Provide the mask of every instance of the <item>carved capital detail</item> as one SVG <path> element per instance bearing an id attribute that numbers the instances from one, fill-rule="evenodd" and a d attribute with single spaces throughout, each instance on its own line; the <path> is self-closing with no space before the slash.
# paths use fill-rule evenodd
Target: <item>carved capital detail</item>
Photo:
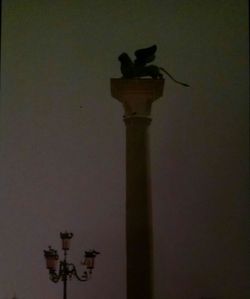
<path id="1" fill-rule="evenodd" d="M 125 113 L 125 117 L 140 116 L 150 116 L 151 112 L 151 107 L 152 103 L 163 95 L 164 79 L 117 79 L 111 78 L 111 92 L 112 96 L 122 103 L 124 107 Z"/>

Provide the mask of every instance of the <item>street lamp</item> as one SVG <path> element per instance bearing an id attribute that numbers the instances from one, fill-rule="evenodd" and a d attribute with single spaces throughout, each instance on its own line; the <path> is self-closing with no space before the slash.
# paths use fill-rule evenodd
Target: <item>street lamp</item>
<path id="1" fill-rule="evenodd" d="M 67 299 L 67 284 L 68 278 L 72 278 L 74 277 L 81 282 L 89 280 L 91 276 L 92 272 L 94 268 L 94 263 L 96 255 L 100 253 L 94 250 L 85 251 L 84 260 L 80 263 L 84 266 L 82 275 L 78 275 L 75 265 L 72 263 L 67 263 L 67 252 L 70 248 L 71 240 L 73 236 L 73 233 L 63 232 L 65 233 L 59 233 L 62 241 L 62 249 L 64 252 L 64 259 L 59 262 L 59 269 L 57 273 L 57 269 L 59 258 L 58 252 L 49 245 L 48 250 L 44 250 L 44 256 L 46 260 L 46 266 L 49 271 L 49 277 L 52 282 L 56 283 L 63 280 L 63 299 Z"/>

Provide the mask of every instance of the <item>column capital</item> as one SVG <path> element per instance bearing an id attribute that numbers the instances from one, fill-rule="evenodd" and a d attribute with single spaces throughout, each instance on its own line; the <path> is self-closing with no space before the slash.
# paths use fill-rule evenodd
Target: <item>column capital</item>
<path id="1" fill-rule="evenodd" d="M 115 78 L 111 78 L 111 95 L 123 104 L 125 112 L 125 117 L 139 116 L 146 117 L 150 116 L 152 103 L 163 95 L 164 79 L 131 79 Z"/>

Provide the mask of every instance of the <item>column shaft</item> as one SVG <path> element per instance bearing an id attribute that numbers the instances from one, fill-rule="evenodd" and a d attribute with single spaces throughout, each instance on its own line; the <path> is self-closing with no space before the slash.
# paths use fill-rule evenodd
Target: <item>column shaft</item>
<path id="1" fill-rule="evenodd" d="M 152 228 L 152 215 L 150 182 L 148 132 L 151 120 L 150 116 L 152 103 L 157 99 L 163 95 L 164 79 L 111 79 L 111 90 L 112 96 L 122 102 L 125 111 L 126 137 L 126 230 L 127 252 L 127 299 L 153 299 L 153 251 Z"/>
<path id="2" fill-rule="evenodd" d="M 151 119 L 147 117 L 125 117 L 126 129 L 126 227 L 127 249 L 127 299 L 136 299 L 140 298 L 147 299 L 152 299 L 153 289 L 152 279 L 153 273 L 152 227 L 150 180 L 148 140 L 148 130 Z"/>

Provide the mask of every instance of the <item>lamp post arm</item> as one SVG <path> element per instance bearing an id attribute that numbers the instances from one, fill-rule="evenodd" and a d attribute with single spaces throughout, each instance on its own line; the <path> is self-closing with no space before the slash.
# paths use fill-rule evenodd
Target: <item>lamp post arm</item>
<path id="1" fill-rule="evenodd" d="M 60 261 L 60 264 L 58 273 L 56 273 L 56 271 L 51 270 L 49 273 L 49 277 L 51 281 L 55 283 L 59 282 L 62 277 L 64 272 L 63 269 L 63 263 L 64 262 Z"/>
<path id="2" fill-rule="evenodd" d="M 62 274 L 60 273 L 58 274 L 54 272 L 52 272 L 48 275 L 51 275 L 49 277 L 51 281 L 55 283 L 59 282 L 62 276 Z"/>
<path id="3" fill-rule="evenodd" d="M 51 273 L 50 274 L 50 280 L 55 283 L 59 282 L 59 281 L 61 278 L 61 274 Z"/>
<path id="4" fill-rule="evenodd" d="M 87 281 L 89 279 L 88 275 L 86 271 L 80 276 L 79 275 L 77 272 L 75 265 L 71 263 L 68 264 L 68 265 L 71 269 L 69 270 L 69 274 L 70 276 L 74 276 L 78 279 L 76 280 L 83 281 Z"/>

